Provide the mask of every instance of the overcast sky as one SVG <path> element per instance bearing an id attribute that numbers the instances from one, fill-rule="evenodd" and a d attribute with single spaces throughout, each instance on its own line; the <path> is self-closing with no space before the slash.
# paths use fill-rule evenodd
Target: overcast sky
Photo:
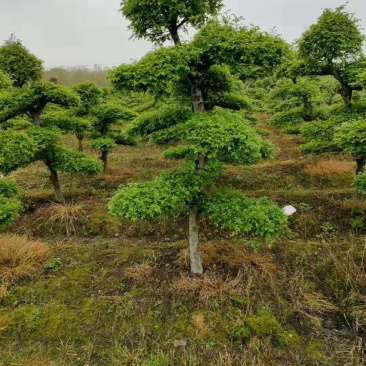
<path id="1" fill-rule="evenodd" d="M 11 33 L 15 33 L 17 37 L 21 39 L 26 47 L 44 61 L 46 67 L 83 65 L 92 66 L 96 64 L 110 67 L 139 58 L 152 49 L 151 43 L 129 39 L 131 34 L 127 28 L 128 23 L 118 11 L 120 6 L 120 0 L 0 0 L 0 43 L 7 39 Z M 258 25 L 264 30 L 276 29 L 288 42 L 292 42 L 299 37 L 304 30 L 316 21 L 324 8 L 336 8 L 347 0 L 258 0 L 254 1 L 238 0 L 224 0 L 225 6 L 237 15 L 243 16 L 248 24 Z M 355 13 L 357 18 L 361 20 L 362 27 L 366 29 L 366 0 L 350 0 L 346 10 Z"/>

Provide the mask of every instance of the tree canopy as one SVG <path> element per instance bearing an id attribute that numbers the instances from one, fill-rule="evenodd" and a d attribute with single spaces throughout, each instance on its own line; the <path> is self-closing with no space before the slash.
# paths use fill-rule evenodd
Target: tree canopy
<path id="1" fill-rule="evenodd" d="M 31 54 L 21 41 L 12 36 L 0 47 L 0 71 L 3 71 L 10 79 L 14 87 L 22 88 L 26 84 L 40 79 L 42 75 L 43 69 L 42 61 L 38 59 L 35 55 Z"/>
<path id="2" fill-rule="evenodd" d="M 144 38 L 152 42 L 160 44 L 168 39 L 172 39 L 177 44 L 181 43 L 179 36 L 178 30 L 185 29 L 189 26 L 197 28 L 202 26 L 210 16 L 216 15 L 223 5 L 222 0 L 150 0 L 122 0 L 121 5 L 121 12 L 130 22 L 129 27 L 137 38 Z"/>
<path id="3" fill-rule="evenodd" d="M 357 80 L 357 75 L 360 69 L 366 65 L 362 49 L 363 44 L 366 38 L 361 32 L 359 24 L 359 20 L 355 18 L 353 14 L 348 13 L 344 10 L 346 6 L 340 6 L 334 10 L 330 9 L 325 9 L 323 13 L 318 19 L 317 23 L 312 25 L 302 36 L 298 41 L 299 56 L 305 61 L 310 73 L 321 75 L 332 75 L 341 85 L 341 94 L 347 107 L 351 105 L 352 91 L 362 89 Z"/>

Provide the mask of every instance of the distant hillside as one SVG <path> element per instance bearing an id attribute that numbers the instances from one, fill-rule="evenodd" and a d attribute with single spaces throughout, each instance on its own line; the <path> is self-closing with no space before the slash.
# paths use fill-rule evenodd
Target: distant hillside
<path id="1" fill-rule="evenodd" d="M 93 69 L 84 66 L 66 67 L 59 67 L 50 69 L 45 71 L 43 75 L 43 80 L 48 80 L 52 77 L 57 78 L 63 85 L 67 86 L 71 86 L 78 83 L 85 81 L 94 81 L 98 86 L 103 87 L 108 86 L 107 75 L 109 69 L 105 68 L 95 65 Z"/>

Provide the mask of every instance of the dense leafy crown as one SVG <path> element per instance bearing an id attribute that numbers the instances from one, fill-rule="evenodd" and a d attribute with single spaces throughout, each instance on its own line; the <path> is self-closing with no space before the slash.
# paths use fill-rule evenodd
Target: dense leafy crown
<path id="1" fill-rule="evenodd" d="M 213 21 L 200 30 L 192 42 L 179 47 L 161 48 L 148 54 L 140 60 L 132 64 L 122 64 L 110 73 L 109 78 L 113 86 L 120 90 L 149 92 L 157 98 L 171 94 L 177 84 L 187 82 L 187 77 L 194 78 L 202 83 L 207 83 L 207 72 L 215 65 L 227 65 L 232 72 L 239 74 L 242 79 L 255 78 L 262 76 L 271 71 L 288 51 L 288 46 L 283 40 L 276 36 L 260 32 L 258 28 L 249 28 L 242 26 L 235 28 L 233 23 Z M 189 95 L 190 91 L 186 89 L 183 94 Z"/>
<path id="2" fill-rule="evenodd" d="M 20 43 L 22 42 L 12 37 L 0 48 L 0 70 L 4 72 L 10 79 L 15 87 L 22 87 L 27 83 L 41 79 L 43 70 L 42 61 L 32 54 Z"/>
<path id="3" fill-rule="evenodd" d="M 310 27 L 302 36 L 298 42 L 300 56 L 314 67 L 327 67 L 331 65 L 343 65 L 358 60 L 362 53 L 362 47 L 365 37 L 360 31 L 358 24 L 358 20 L 351 14 L 344 11 L 344 5 L 333 10 L 329 9 L 325 9 L 322 15 L 318 18 L 318 22 Z"/>
<path id="4" fill-rule="evenodd" d="M 35 110 L 42 111 L 48 103 L 52 103 L 67 107 L 77 106 L 80 102 L 78 95 L 68 88 L 63 86 L 48 82 L 39 81 L 32 84 L 32 85 L 23 88 L 6 94 L 0 97 L 0 122 L 3 122 L 9 119 L 25 113 L 30 113 Z"/>
<path id="5" fill-rule="evenodd" d="M 216 15 L 218 11 L 222 6 L 222 0 L 123 0 L 121 3 L 121 11 L 126 18 L 130 21 L 129 27 L 137 38 L 144 38 L 155 43 L 161 43 L 170 38 L 171 33 L 177 32 L 178 29 L 188 26 L 199 27 L 203 25 L 210 15 Z"/>
<path id="6" fill-rule="evenodd" d="M 334 136 L 334 142 L 340 146 L 344 151 L 351 153 L 354 157 L 359 158 L 366 159 L 366 121 L 353 121 L 341 125 L 336 132 Z"/>
<path id="7" fill-rule="evenodd" d="M 33 127 L 25 131 L 16 131 L 8 130 L 0 133 L 0 172 L 6 174 L 25 166 L 35 161 L 43 161 L 49 166 L 58 171 L 63 171 L 71 173 L 81 173 L 89 175 L 97 174 L 101 169 L 101 163 L 81 153 L 76 153 L 66 149 L 62 143 L 59 131 L 50 129 Z"/>
<path id="8" fill-rule="evenodd" d="M 72 88 L 79 96 L 81 100 L 81 104 L 85 111 L 83 112 L 88 113 L 91 108 L 92 107 L 96 105 L 100 102 L 103 95 L 103 90 L 97 86 L 94 82 L 83 82 L 73 86 Z"/>

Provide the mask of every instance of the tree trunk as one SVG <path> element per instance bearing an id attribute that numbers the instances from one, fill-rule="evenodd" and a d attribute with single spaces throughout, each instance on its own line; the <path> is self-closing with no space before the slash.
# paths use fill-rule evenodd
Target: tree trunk
<path id="1" fill-rule="evenodd" d="M 304 108 L 304 121 L 309 122 L 313 120 L 313 110 L 311 102 L 307 98 L 303 100 Z"/>
<path id="2" fill-rule="evenodd" d="M 351 107 L 351 103 L 353 91 L 348 85 L 342 84 L 341 86 L 340 93 L 342 97 L 346 108 L 350 108 Z"/>
<path id="3" fill-rule="evenodd" d="M 190 257 L 191 273 L 196 274 L 203 274 L 203 268 L 201 254 L 198 249 L 198 212 L 195 208 L 191 207 L 189 209 L 189 241 Z"/>
<path id="4" fill-rule="evenodd" d="M 35 111 L 31 112 L 31 122 L 32 122 L 34 126 L 39 127 L 40 127 L 40 120 L 41 112 L 39 111 Z"/>
<path id="5" fill-rule="evenodd" d="M 205 109 L 202 91 L 199 85 L 199 81 L 192 79 L 194 80 L 190 80 L 191 88 L 191 92 L 193 107 L 194 112 L 204 111 Z"/>
<path id="6" fill-rule="evenodd" d="M 350 108 L 351 106 L 351 102 L 353 89 L 345 82 L 343 78 L 339 72 L 329 59 L 328 61 L 330 70 L 335 79 L 341 84 L 340 93 L 343 99 L 346 108 Z"/>
<path id="7" fill-rule="evenodd" d="M 356 171 L 356 175 L 360 173 L 364 173 L 365 169 L 366 159 L 361 158 L 357 158 L 355 159 L 357 166 Z"/>
<path id="8" fill-rule="evenodd" d="M 103 174 L 106 174 L 107 169 L 108 157 L 108 151 L 104 150 L 101 150 L 100 153 L 100 160 L 102 161 L 103 165 Z"/>
<path id="9" fill-rule="evenodd" d="M 199 243 L 199 228 L 198 224 L 199 220 L 199 214 L 197 210 L 194 206 L 194 202 L 189 203 L 189 243 L 190 259 L 191 273 L 196 274 L 203 274 L 203 269 L 201 253 L 198 249 Z M 204 111 L 205 109 L 202 91 L 198 80 L 193 78 L 188 78 L 191 88 L 191 93 L 193 105 L 193 111 L 195 112 Z M 196 166 L 197 174 L 199 174 L 204 169 L 206 160 L 202 153 L 197 154 Z M 172 27 L 170 31 L 171 36 L 176 46 L 181 46 L 181 41 L 178 32 L 178 28 Z"/>
<path id="10" fill-rule="evenodd" d="M 171 29 L 170 32 L 171 36 L 173 41 L 176 46 L 181 46 L 182 44 L 178 33 L 178 29 Z"/>
<path id="11" fill-rule="evenodd" d="M 83 141 L 84 137 L 82 133 L 76 132 L 75 131 L 76 138 L 77 136 L 78 144 L 78 150 L 79 152 L 83 152 Z"/>
<path id="12" fill-rule="evenodd" d="M 65 202 L 64 196 L 63 196 L 60 185 L 57 172 L 51 166 L 47 165 L 50 172 L 50 179 L 54 189 L 55 200 L 59 202 Z"/>

